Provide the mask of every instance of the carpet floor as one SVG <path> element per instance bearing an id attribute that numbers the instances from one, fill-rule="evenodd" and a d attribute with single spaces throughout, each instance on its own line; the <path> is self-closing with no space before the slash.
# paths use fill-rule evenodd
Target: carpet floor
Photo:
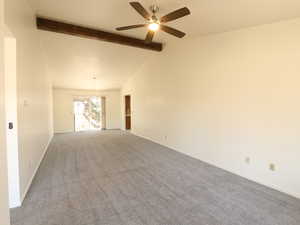
<path id="1" fill-rule="evenodd" d="M 22 207 L 11 210 L 11 217 L 12 225 L 300 225 L 300 200 L 242 178 L 152 142 L 121 131 L 106 131 L 104 132 L 91 132 L 60 134 L 55 136 L 39 169 Z"/>

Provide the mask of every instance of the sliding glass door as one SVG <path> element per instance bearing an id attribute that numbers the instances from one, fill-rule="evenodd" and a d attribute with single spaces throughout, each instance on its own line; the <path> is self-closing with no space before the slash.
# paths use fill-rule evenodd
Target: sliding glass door
<path id="1" fill-rule="evenodd" d="M 102 122 L 101 120 L 103 116 L 102 115 L 102 110 L 101 97 L 93 96 L 89 97 L 78 97 L 74 98 L 73 104 L 74 110 L 74 123 L 75 131 L 77 132 L 81 131 L 94 130 L 101 130 L 102 128 Z"/>

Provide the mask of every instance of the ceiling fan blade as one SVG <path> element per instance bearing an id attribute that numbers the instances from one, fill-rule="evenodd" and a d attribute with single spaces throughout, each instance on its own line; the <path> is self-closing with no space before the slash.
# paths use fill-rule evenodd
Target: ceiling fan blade
<path id="1" fill-rule="evenodd" d="M 173 28 L 169 27 L 170 26 L 160 25 L 160 29 L 166 32 L 179 38 L 183 38 L 186 34 L 185 33 Z"/>
<path id="2" fill-rule="evenodd" d="M 120 31 L 132 29 L 137 28 L 145 27 L 148 25 L 146 24 L 137 24 L 139 25 L 135 25 L 120 27 L 116 28 L 116 30 Z"/>
<path id="3" fill-rule="evenodd" d="M 146 19 L 148 20 L 152 17 L 151 16 L 142 5 L 138 2 L 130 2 L 130 5 L 141 15 Z"/>
<path id="4" fill-rule="evenodd" d="M 175 20 L 177 19 L 188 15 L 191 14 L 190 10 L 186 7 L 179 9 L 164 16 L 159 20 L 161 21 L 159 22 L 164 23 Z"/>
<path id="5" fill-rule="evenodd" d="M 155 33 L 156 32 L 149 30 L 146 37 L 145 42 L 147 43 L 151 43 L 153 39 Z"/>

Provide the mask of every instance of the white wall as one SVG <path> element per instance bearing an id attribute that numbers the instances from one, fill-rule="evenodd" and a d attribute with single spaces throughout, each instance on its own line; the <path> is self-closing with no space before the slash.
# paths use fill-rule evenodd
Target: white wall
<path id="1" fill-rule="evenodd" d="M 7 166 L 6 147 L 5 124 L 5 119 L 4 96 L 4 41 L 4 19 L 3 17 L 4 13 L 4 9 L 3 0 L 0 0 L 0 216 L 0 221 L 1 225 L 10 225 L 9 219 L 8 200 L 8 189 Z"/>
<path id="2" fill-rule="evenodd" d="M 45 152 L 47 146 L 52 136 L 51 125 L 51 99 L 49 96 L 51 93 L 51 84 L 46 74 L 45 67 L 44 57 L 40 42 L 39 33 L 36 28 L 35 18 L 35 14 L 29 6 L 26 0 L 5 0 L 5 23 L 10 31 L 16 39 L 17 49 L 17 88 L 18 110 L 18 136 L 20 179 L 20 185 L 21 199 L 23 199 L 27 191 L 35 173 Z"/>
<path id="3" fill-rule="evenodd" d="M 143 136 L 187 154 L 258 182 L 296 196 L 300 197 L 300 166 L 299 162 L 300 154 L 300 106 L 299 102 L 300 96 L 299 86 L 300 80 L 300 19 L 289 21 L 192 39 L 178 40 L 168 44 L 166 49 L 161 53 L 156 54 L 143 68 L 124 85 L 122 95 L 131 94 L 133 107 L 133 133 Z M 277 166 L 275 172 L 269 170 L 269 163 L 273 163 Z M 245 157 L 250 157 L 251 161 L 248 166 L 245 162 Z"/>
<path id="4" fill-rule="evenodd" d="M 79 96 L 106 96 L 106 129 L 120 129 L 120 90 L 112 91 L 92 91 L 84 90 L 62 89 L 54 89 L 53 92 L 54 126 L 54 133 L 74 132 L 74 120 L 73 105 L 73 101 L 74 97 Z"/>

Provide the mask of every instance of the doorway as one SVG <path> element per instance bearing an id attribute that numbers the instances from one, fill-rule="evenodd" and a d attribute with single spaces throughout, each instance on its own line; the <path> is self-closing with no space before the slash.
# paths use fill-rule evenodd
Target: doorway
<path id="1" fill-rule="evenodd" d="M 126 95 L 125 98 L 125 129 L 127 130 L 131 130 L 131 97 L 130 95 Z"/>
<path id="2" fill-rule="evenodd" d="M 93 96 L 91 97 L 77 97 L 73 100 L 74 116 L 74 124 L 75 132 L 85 131 L 92 130 L 101 130 L 102 128 L 102 122 L 101 122 L 103 117 L 102 114 L 102 101 L 101 97 Z"/>

